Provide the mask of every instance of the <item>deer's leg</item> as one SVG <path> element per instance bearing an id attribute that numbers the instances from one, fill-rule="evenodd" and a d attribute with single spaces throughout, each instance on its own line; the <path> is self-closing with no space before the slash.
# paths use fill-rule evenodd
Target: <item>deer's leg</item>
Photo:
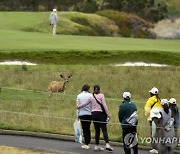
<path id="1" fill-rule="evenodd" d="M 49 99 L 52 95 L 52 92 L 49 93 Z"/>
<path id="2" fill-rule="evenodd" d="M 62 92 L 64 93 L 63 97 L 63 101 L 65 97 L 65 90 Z"/>

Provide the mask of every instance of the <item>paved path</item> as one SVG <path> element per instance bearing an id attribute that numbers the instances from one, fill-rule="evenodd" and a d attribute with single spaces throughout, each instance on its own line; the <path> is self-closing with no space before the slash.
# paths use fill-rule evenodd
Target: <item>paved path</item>
<path id="1" fill-rule="evenodd" d="M 100 154 L 107 153 L 106 151 L 98 152 L 93 151 L 94 145 L 91 145 L 91 149 L 88 150 L 82 149 L 80 144 L 73 142 L 69 141 L 65 141 L 53 139 L 49 139 L 34 137 L 25 136 L 9 135 L 0 135 L 0 145 L 4 145 L 8 146 L 17 147 L 29 148 L 38 149 L 45 149 L 57 151 L 64 151 L 64 153 L 69 153 L 88 154 L 94 154 L 92 153 Z M 114 150 L 113 154 L 123 154 L 124 152 L 122 147 L 117 146 L 113 146 Z M 146 150 L 139 150 L 139 154 L 148 154 L 150 153 Z"/>

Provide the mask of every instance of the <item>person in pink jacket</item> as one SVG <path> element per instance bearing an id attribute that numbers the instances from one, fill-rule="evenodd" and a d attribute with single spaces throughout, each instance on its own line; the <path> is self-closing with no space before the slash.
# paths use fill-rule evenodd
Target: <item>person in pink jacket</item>
<path id="1" fill-rule="evenodd" d="M 107 105 L 106 104 L 104 94 L 100 93 L 100 87 L 99 85 L 95 85 L 94 87 L 94 91 L 92 96 L 87 100 L 89 101 L 84 102 L 84 104 L 77 106 L 78 109 L 83 107 L 90 103 L 92 103 L 92 119 L 94 124 L 95 132 L 95 142 L 96 144 L 94 150 L 96 151 L 100 151 L 104 150 L 104 148 L 99 146 L 100 130 L 101 128 L 106 145 L 106 150 L 110 152 L 114 151 L 113 150 L 109 143 L 109 139 L 107 129 L 107 122 L 110 118 L 110 116 Z"/>

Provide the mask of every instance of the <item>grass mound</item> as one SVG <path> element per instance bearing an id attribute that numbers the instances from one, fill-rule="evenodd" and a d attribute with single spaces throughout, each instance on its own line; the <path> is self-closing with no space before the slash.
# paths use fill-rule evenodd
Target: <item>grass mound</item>
<path id="1" fill-rule="evenodd" d="M 96 13 L 102 16 L 104 16 L 112 20 L 118 25 L 119 29 L 119 34 L 124 37 L 128 37 L 143 38 L 155 38 L 155 34 L 149 31 L 150 27 L 151 29 L 153 25 L 139 17 L 133 14 L 129 14 L 124 12 L 120 12 L 111 10 L 106 10 L 104 11 L 100 11 Z"/>
<path id="2" fill-rule="evenodd" d="M 113 21 L 95 14 L 87 14 L 75 12 L 65 12 L 60 15 L 64 18 L 64 23 L 66 22 L 67 24 L 60 23 L 60 25 L 58 29 L 58 32 L 62 34 L 67 34 L 84 35 L 88 35 L 99 36 L 97 35 L 104 36 L 112 36 L 112 35 L 117 33 L 118 32 L 118 28 Z"/>
<path id="3" fill-rule="evenodd" d="M 88 14 L 77 12 L 58 12 L 59 22 L 57 28 L 57 34 L 80 35 L 103 36 L 122 36 L 127 37 L 148 38 L 152 38 L 156 37 L 148 30 L 152 25 L 147 22 L 139 17 L 134 15 L 121 12 L 113 11 L 102 11 L 95 14 Z M 49 12 L 11 12 L 1 12 L 0 15 L 1 22 L 0 27 L 3 30 L 17 30 L 29 32 L 51 33 L 51 28 L 49 24 Z"/>
<path id="4" fill-rule="evenodd" d="M 101 36 L 110 36 L 115 35 L 118 31 L 118 27 L 114 22 L 110 20 L 105 17 L 102 17 L 98 15 L 94 14 L 89 14 L 74 12 L 59 12 L 58 14 L 59 18 L 59 22 L 57 28 L 57 34 L 62 34 L 81 35 Z M 39 17 L 39 19 L 38 20 L 42 22 L 36 22 L 36 24 L 20 28 L 22 29 L 20 30 L 31 32 L 51 32 L 51 28 L 49 24 L 49 20 L 48 19 L 49 15 L 46 11 L 46 13 L 42 13 L 43 17 Z M 46 18 L 45 16 L 46 14 Z"/>

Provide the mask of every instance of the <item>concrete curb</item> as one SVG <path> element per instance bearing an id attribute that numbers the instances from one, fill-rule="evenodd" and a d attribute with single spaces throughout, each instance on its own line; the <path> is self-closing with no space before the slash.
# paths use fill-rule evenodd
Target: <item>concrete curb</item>
<path id="1" fill-rule="evenodd" d="M 36 137 L 41 138 L 52 139 L 65 141 L 74 142 L 75 140 L 74 141 L 74 136 L 63 135 L 57 134 L 44 133 L 38 132 L 21 131 L 8 130 L 4 130 L 0 129 L 0 135 L 8 135 L 23 136 Z M 151 148 L 150 146 L 146 146 L 138 145 L 138 148 L 142 150 L 150 150 Z M 111 142 L 109 143 L 113 146 L 118 146 L 122 147 L 123 145 L 122 143 L 116 142 Z M 180 151 L 178 150 L 174 150 L 175 153 L 180 153 Z M 101 139 L 100 144 L 104 144 L 104 140 L 103 142 Z M 92 139 L 92 143 L 94 144 L 95 143 L 94 139 Z"/>
<path id="2" fill-rule="evenodd" d="M 38 132 L 21 131 L 8 130 L 4 130 L 0 129 L 0 135 L 8 135 L 23 136 L 35 137 L 42 138 L 51 139 L 60 140 L 73 142 L 75 141 L 74 136 L 63 135 L 57 134 L 44 133 Z M 111 142 L 109 143 L 113 146 L 121 146 L 122 148 L 123 144 L 122 143 L 116 142 Z M 149 148 L 151 147 L 143 146 L 138 145 L 139 150 L 140 149 L 147 150 L 151 149 Z M 102 140 L 100 140 L 100 144 L 104 144 L 104 141 Z M 93 138 L 92 141 L 93 145 L 95 142 L 95 141 Z"/>

